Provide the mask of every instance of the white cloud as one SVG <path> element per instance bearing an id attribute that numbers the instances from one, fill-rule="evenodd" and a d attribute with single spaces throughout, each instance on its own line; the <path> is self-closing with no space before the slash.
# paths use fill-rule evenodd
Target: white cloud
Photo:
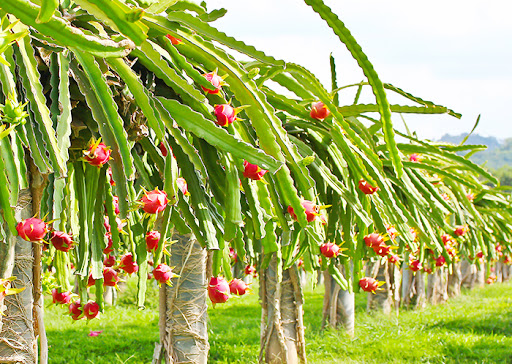
<path id="1" fill-rule="evenodd" d="M 407 0 L 375 0 L 355 1 L 327 0 L 326 2 L 345 23 L 370 59 L 382 80 L 396 85 L 418 96 L 449 107 L 463 114 L 462 120 L 446 117 L 407 117 L 412 129 L 418 130 L 420 136 L 434 138 L 446 133 L 458 133 L 470 130 L 478 114 L 482 113 L 482 119 L 477 131 L 485 135 L 493 135 L 503 138 L 512 136 L 512 127 L 508 107 L 512 102 L 512 22 L 508 19 L 512 13 L 512 2 L 504 0 L 483 1 L 469 0 L 431 0 L 427 3 Z M 323 21 L 301 0 L 207 0 L 209 8 L 226 7 L 229 13 L 214 25 L 276 57 L 301 64 L 311 70 L 325 85 L 330 85 L 328 56 L 332 50 L 337 62 L 337 68 L 341 85 L 362 81 L 363 76 L 357 65 L 337 38 Z M 401 124 L 399 117 L 397 125 Z"/>

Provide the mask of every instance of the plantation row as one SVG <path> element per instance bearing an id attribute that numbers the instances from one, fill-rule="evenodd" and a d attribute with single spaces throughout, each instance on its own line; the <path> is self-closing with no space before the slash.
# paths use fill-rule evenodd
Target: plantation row
<path id="1" fill-rule="evenodd" d="M 423 141 L 393 129 L 392 113 L 447 114 L 460 118 L 460 114 L 382 82 L 367 57 L 341 20 L 320 0 L 304 0 L 328 24 L 360 66 L 368 81 L 356 85 L 338 86 L 335 60 L 331 57 L 332 83 L 327 90 L 310 71 L 298 65 L 278 60 L 217 30 L 210 23 L 225 14 L 225 9 L 212 10 L 188 1 L 52 0 L 3 0 L 0 4 L 1 29 L 0 68 L 2 130 L 0 134 L 0 202 L 2 222 L 0 252 L 0 302 L 4 315 L 0 320 L 0 362 L 48 362 L 48 351 L 43 316 L 42 291 L 52 294 L 54 304 L 68 305 L 70 320 L 95 319 L 104 307 L 103 295 L 117 285 L 124 274 L 138 276 L 137 305 L 144 308 L 148 280 L 156 279 L 160 286 L 160 343 L 155 350 L 154 361 L 204 363 L 208 360 L 207 295 L 215 305 L 248 291 L 242 273 L 259 275 L 262 314 L 260 362 L 306 362 L 301 270 L 325 274 L 325 323 L 353 329 L 353 315 L 344 314 L 353 302 L 353 292 L 363 289 L 389 306 L 398 301 L 400 281 L 404 302 L 421 302 L 422 272 L 432 273 L 432 287 L 444 287 L 448 272 L 456 292 L 463 278 L 458 262 L 463 260 L 468 277 L 485 264 L 491 280 L 490 266 L 502 258 L 511 263 L 510 196 L 503 191 L 495 177 L 466 157 L 484 148 L 478 145 L 453 145 Z M 358 102 L 363 88 L 370 88 L 376 100 L 372 105 Z M 340 91 L 354 88 L 354 102 L 340 103 Z M 389 105 L 387 93 L 402 95 L 405 105 Z M 242 54 L 251 61 L 239 61 L 228 48 Z M 283 93 L 271 88 L 272 83 L 280 85 Z M 396 142 L 396 134 L 409 142 Z"/>

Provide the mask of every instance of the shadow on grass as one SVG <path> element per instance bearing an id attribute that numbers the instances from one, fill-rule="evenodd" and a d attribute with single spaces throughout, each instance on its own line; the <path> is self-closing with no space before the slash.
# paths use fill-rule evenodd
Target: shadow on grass
<path id="1" fill-rule="evenodd" d="M 209 337 L 210 349 L 208 363 L 253 363 L 259 352 L 259 329 L 261 313 L 261 306 L 255 302 L 257 298 L 254 296 L 245 301 L 239 300 L 231 301 L 226 304 L 221 305 L 217 305 L 215 309 L 209 308 L 208 312 L 209 320 Z"/>
<path id="2" fill-rule="evenodd" d="M 477 342 L 472 344 L 466 343 L 449 343 L 445 345 L 443 352 L 448 359 L 450 363 L 494 363 L 498 364 L 512 363 L 512 348 L 509 343 L 501 342 L 496 337 L 487 337 L 485 338 L 480 338 Z"/>
<path id="3" fill-rule="evenodd" d="M 356 294 L 356 337 L 350 338 L 341 331 L 331 330 L 321 331 L 323 296 L 323 290 L 319 287 L 305 292 L 305 321 L 308 358 L 311 364 L 344 363 L 491 363 L 512 363 L 512 299 L 512 285 L 503 285 L 473 291 L 446 304 L 417 311 L 401 311 L 399 318 L 376 314 L 366 315 L 366 294 Z M 50 364 L 60 363 L 129 364 L 150 363 L 153 352 L 154 344 L 158 339 L 158 314 L 154 311 L 139 312 L 135 309 L 123 307 L 107 311 L 101 320 L 93 320 L 89 323 L 81 322 L 72 324 L 68 316 L 64 316 L 57 308 L 50 309 L 46 317 L 49 321 L 48 334 L 50 341 Z M 261 309 L 258 303 L 257 294 L 253 294 L 238 300 L 231 300 L 213 309 L 209 308 L 210 364 L 256 363 L 259 354 Z M 99 337 L 87 337 L 90 330 L 104 330 Z"/>
<path id="4" fill-rule="evenodd" d="M 242 305 L 236 305 L 225 306 L 217 305 L 216 308 L 208 307 L 208 314 L 210 318 L 215 318 L 230 317 L 234 319 L 251 317 L 253 315 L 259 315 L 261 312 L 261 306 L 255 304 L 240 306 Z"/>
<path id="5" fill-rule="evenodd" d="M 508 312 L 506 315 L 492 316 L 487 316 L 479 318 L 472 317 L 452 319 L 446 319 L 433 325 L 426 325 L 425 329 L 435 329 L 435 328 L 462 333 L 469 333 L 481 335 L 502 335 L 512 337 L 512 313 Z"/>

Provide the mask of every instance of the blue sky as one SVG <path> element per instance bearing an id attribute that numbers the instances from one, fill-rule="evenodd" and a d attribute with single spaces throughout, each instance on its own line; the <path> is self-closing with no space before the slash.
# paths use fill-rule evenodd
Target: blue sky
<path id="1" fill-rule="evenodd" d="M 431 0 L 427 2 L 404 0 L 327 0 L 325 1 L 347 26 L 372 62 L 382 81 L 393 84 L 417 96 L 451 108 L 464 115 L 460 120 L 446 116 L 405 116 L 408 126 L 423 138 L 436 139 L 446 133 L 457 134 L 470 131 L 478 115 L 483 115 L 476 132 L 504 139 L 512 136 L 512 23 L 509 19 L 512 12 L 512 2 L 504 0 L 479 1 L 471 0 Z M 340 85 L 359 82 L 365 78 L 344 46 L 322 20 L 301 0 L 206 0 L 209 10 L 224 7 L 228 9 L 227 15 L 214 23 L 216 27 L 276 57 L 295 62 L 307 67 L 325 84 L 330 84 L 328 58 L 331 51 L 336 59 Z M 352 94 L 348 92 L 341 97 L 348 103 L 352 102 Z M 400 129 L 402 120 L 398 116 L 393 119 Z M 403 100 L 390 96 L 391 103 L 398 103 Z M 365 100 L 370 103 L 372 95 L 367 94 Z"/>

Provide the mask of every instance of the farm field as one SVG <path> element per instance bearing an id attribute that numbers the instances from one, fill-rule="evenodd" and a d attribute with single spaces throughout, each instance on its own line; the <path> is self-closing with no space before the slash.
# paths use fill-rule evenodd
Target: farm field
<path id="1" fill-rule="evenodd" d="M 326 0 L 269 2 L 260 25 L 248 26 L 265 2 L 215 4 L 217 0 L 0 0 L 0 363 L 188 363 L 192 364 L 421 363 L 512 363 L 512 188 L 503 171 L 493 171 L 471 158 L 488 146 L 469 139 L 476 131 L 502 138 L 511 137 L 503 126 L 492 132 L 489 111 L 498 111 L 496 95 L 510 91 L 495 87 L 508 67 L 496 64 L 492 47 L 504 48 L 472 21 L 460 29 L 451 22 L 460 15 L 458 7 L 439 6 L 452 29 L 445 32 L 428 20 L 441 18 L 433 4 L 419 11 L 400 5 L 407 12 L 387 17 L 374 6 L 350 16 L 349 4 Z M 479 35 L 492 62 L 467 63 L 443 58 L 448 53 L 461 53 L 468 59 L 476 37 L 468 37 L 455 52 L 453 34 L 466 29 Z M 433 302 L 445 301 L 449 293 L 484 283 L 441 306 L 407 309 L 426 295 Z M 464 134 L 455 143 L 438 140 L 439 125 Z M 406 13 L 419 13 L 429 21 L 423 34 L 412 35 L 416 24 Z M 483 85 L 473 69 L 492 70 L 496 74 Z M 418 52 L 418 67 L 407 68 L 406 56 Z M 266 32 L 279 47 L 273 50 L 260 41 Z M 396 34 L 383 35 L 383 25 L 400 24 Z M 460 107 L 461 91 L 468 92 L 471 109 Z M 382 313 L 401 302 L 408 307 L 392 315 Z M 433 132 L 427 136 L 413 123 L 416 117 Z M 236 22 L 229 20 L 228 11 L 244 8 Z M 373 19 L 366 36 L 358 19 Z M 494 90 L 491 98 L 478 95 L 477 90 Z M 378 50 L 370 48 L 368 38 L 377 38 Z M 433 29 L 450 42 L 435 41 Z M 424 81 L 435 81 L 435 88 L 423 88 Z M 320 69 L 295 53 L 305 53 Z M 438 44 L 438 51 L 428 50 L 425 44 Z M 472 71 L 463 77 L 460 64 Z M 241 278 L 256 280 L 250 288 Z M 350 336 L 340 325 L 348 321 Z M 476 100 L 493 102 L 481 108 Z M 272 27 L 269 15 L 279 15 Z M 325 283 L 313 285 L 320 274 Z M 499 28 L 497 19 L 487 26 Z M 367 313 L 367 307 L 384 309 Z M 426 56 L 443 55 L 439 61 Z M 356 295 L 344 293 L 351 286 Z M 304 271 L 312 279 L 306 285 Z M 490 13 L 508 14 L 493 8 Z"/>
<path id="2" fill-rule="evenodd" d="M 357 294 L 356 299 L 356 334 L 354 339 L 333 330 L 321 331 L 321 311 L 323 296 L 323 286 L 306 290 L 305 316 L 307 350 L 309 363 L 503 363 L 512 363 L 512 283 L 503 283 L 467 291 L 460 297 L 438 306 L 428 306 L 424 309 L 415 311 L 402 310 L 399 317 L 365 313 L 366 294 Z M 150 363 L 155 343 L 158 339 L 158 314 L 155 307 L 140 311 L 133 307 L 122 304 L 115 309 L 107 309 L 100 320 L 74 322 L 62 313 L 62 307 L 51 307 L 47 309 L 46 320 L 50 349 L 50 363 Z M 234 299 L 209 309 L 210 325 L 210 363 L 256 363 L 259 352 L 259 332 L 260 310 L 257 291 L 242 299 Z M 104 330 L 98 337 L 88 337 L 89 331 Z"/>

